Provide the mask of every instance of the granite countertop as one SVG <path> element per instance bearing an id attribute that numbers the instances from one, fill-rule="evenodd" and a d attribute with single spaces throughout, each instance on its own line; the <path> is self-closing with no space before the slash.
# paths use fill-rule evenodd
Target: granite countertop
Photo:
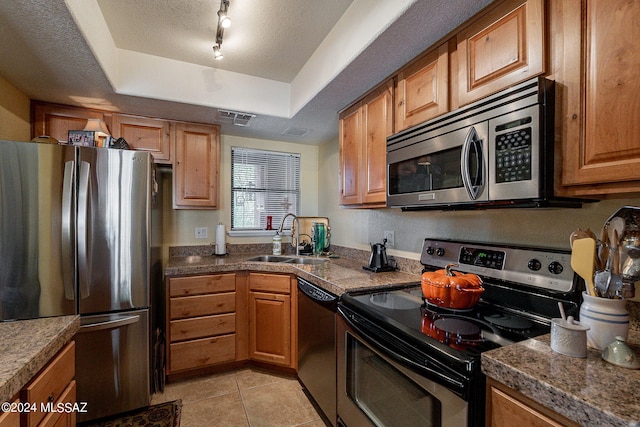
<path id="1" fill-rule="evenodd" d="M 333 294 L 339 296 L 346 292 L 361 291 L 379 289 L 392 285 L 415 283 L 420 281 L 420 276 L 400 271 L 375 273 L 364 270 L 361 263 L 349 258 L 326 258 L 326 262 L 319 264 L 298 264 L 246 261 L 256 254 L 239 254 L 221 257 L 213 256 L 174 256 L 169 259 L 165 269 L 165 275 L 169 276 L 192 275 L 216 273 L 228 271 L 255 271 L 294 274 L 315 284 Z"/>
<path id="2" fill-rule="evenodd" d="M 635 426 L 640 424 L 640 402 L 638 394 L 640 387 L 640 370 L 631 370 L 613 365 L 603 360 L 600 352 L 589 348 L 587 358 L 575 358 L 562 355 L 551 350 L 550 345 L 550 334 L 546 335 L 490 351 L 482 354 L 482 370 L 488 376 L 514 389 L 547 407 L 582 425 L 589 426 L 601 425 L 612 426 Z M 627 342 L 640 355 L 640 332 L 631 330 Z"/>
<path id="3" fill-rule="evenodd" d="M 80 326 L 80 316 L 60 316 L 39 319 L 4 322 L 0 322 L 0 402 L 10 401 L 46 364 L 74 335 Z"/>

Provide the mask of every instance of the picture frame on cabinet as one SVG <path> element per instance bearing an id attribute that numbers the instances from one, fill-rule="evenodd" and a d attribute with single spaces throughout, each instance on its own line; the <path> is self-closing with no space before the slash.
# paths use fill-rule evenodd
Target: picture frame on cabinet
<path id="1" fill-rule="evenodd" d="M 73 130 L 68 130 L 68 144 L 71 145 L 83 146 L 94 147 L 95 145 L 95 131 Z"/>

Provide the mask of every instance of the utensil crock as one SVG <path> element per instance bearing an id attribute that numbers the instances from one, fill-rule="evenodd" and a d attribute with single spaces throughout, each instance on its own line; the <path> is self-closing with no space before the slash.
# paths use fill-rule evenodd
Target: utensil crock
<path id="1" fill-rule="evenodd" d="M 580 324 L 591 327 L 587 332 L 587 345 L 593 349 L 602 350 L 615 341 L 616 336 L 621 336 L 626 340 L 628 335 L 629 325 L 629 314 L 626 308 L 626 300 L 622 299 L 614 299 L 595 297 L 583 292 L 583 302 L 580 307 L 579 314 Z"/>

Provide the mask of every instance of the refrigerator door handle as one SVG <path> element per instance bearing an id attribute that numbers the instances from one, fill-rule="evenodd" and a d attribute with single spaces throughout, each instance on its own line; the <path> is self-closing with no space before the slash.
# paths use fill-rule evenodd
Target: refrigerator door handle
<path id="1" fill-rule="evenodd" d="M 73 252 L 73 195 L 75 188 L 74 184 L 75 180 L 75 161 L 72 160 L 65 162 L 63 181 L 62 208 L 62 218 L 61 222 L 62 238 L 61 253 L 65 298 L 71 301 L 75 299 L 74 271 L 75 267 Z"/>
<path id="2" fill-rule="evenodd" d="M 78 268 L 79 280 L 80 298 L 85 298 L 90 295 L 89 282 L 91 276 L 88 245 L 89 223 L 90 181 L 90 163 L 81 160 L 79 175 L 78 202 L 77 235 L 78 249 Z"/>
<path id="3" fill-rule="evenodd" d="M 92 332 L 100 330 L 104 330 L 117 329 L 122 327 L 128 325 L 136 323 L 140 321 L 140 315 L 132 315 L 124 318 L 89 324 L 87 325 L 80 326 L 78 333 L 85 333 Z"/>

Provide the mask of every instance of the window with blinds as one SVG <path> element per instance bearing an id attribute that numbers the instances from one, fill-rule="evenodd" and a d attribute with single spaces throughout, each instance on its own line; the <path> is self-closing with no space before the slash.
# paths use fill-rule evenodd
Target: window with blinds
<path id="1" fill-rule="evenodd" d="M 299 214 L 300 186 L 300 154 L 270 151 L 238 147 L 232 147 L 232 230 L 266 230 L 267 216 L 272 216 L 273 228 L 277 229 L 283 218 L 287 213 Z"/>

